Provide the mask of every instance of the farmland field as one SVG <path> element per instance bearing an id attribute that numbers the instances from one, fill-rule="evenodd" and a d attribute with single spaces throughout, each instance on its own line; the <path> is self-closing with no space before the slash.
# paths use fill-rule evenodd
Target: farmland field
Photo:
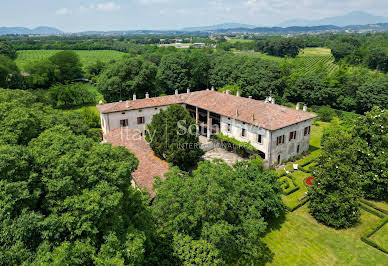
<path id="1" fill-rule="evenodd" d="M 121 58 L 127 54 L 118 51 L 108 50 L 76 50 L 75 52 L 79 55 L 81 62 L 84 67 L 92 64 L 99 60 L 103 62 L 108 62 L 111 60 L 116 60 Z M 34 62 L 46 59 L 58 52 L 62 50 L 21 50 L 17 52 L 17 58 L 15 62 L 22 71 L 25 71 L 27 66 Z"/>
<path id="2" fill-rule="evenodd" d="M 334 63 L 334 58 L 331 54 L 331 50 L 327 48 L 319 47 L 317 48 L 306 48 L 301 50 L 299 54 L 296 58 L 282 58 L 265 54 L 259 52 L 249 51 L 236 51 L 233 53 L 238 54 L 249 55 L 255 57 L 274 61 L 279 62 L 285 62 L 287 59 L 296 64 L 298 69 L 306 73 L 312 72 L 317 69 L 322 68 L 326 69 L 329 74 L 339 67 Z"/>

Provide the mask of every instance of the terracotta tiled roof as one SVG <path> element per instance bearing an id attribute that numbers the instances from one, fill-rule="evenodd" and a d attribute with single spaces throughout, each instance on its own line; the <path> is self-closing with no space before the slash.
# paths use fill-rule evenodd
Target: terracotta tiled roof
<path id="1" fill-rule="evenodd" d="M 270 130 L 276 130 L 303 121 L 314 118 L 316 116 L 310 113 L 278 105 L 256 100 L 213 91 L 202 91 L 191 93 L 189 98 L 184 102 L 186 103 L 222 115 L 229 117 L 251 124 Z"/>
<path id="2" fill-rule="evenodd" d="M 314 114 L 278 105 L 256 100 L 208 90 L 189 93 L 144 99 L 132 101 L 129 101 L 129 107 L 128 109 L 125 102 L 113 103 L 97 106 L 101 113 L 107 113 L 158 106 L 163 106 L 173 104 L 184 103 L 195 106 L 222 115 L 229 117 L 270 130 L 276 130 L 303 121 L 314 118 Z"/>
<path id="3" fill-rule="evenodd" d="M 97 105 L 98 110 L 102 113 L 108 113 L 125 111 L 130 110 L 140 109 L 150 107 L 164 106 L 174 104 L 182 103 L 186 100 L 189 94 L 185 94 L 173 95 L 156 97 L 152 98 L 138 99 L 133 101 L 133 100 L 128 101 L 129 108 L 127 105 L 127 101 L 118 102 L 110 103 L 102 105 Z"/>
<path id="4" fill-rule="evenodd" d="M 108 134 L 104 135 L 104 140 L 110 143 L 114 146 L 123 146 L 125 147 L 135 154 L 135 156 L 139 159 L 139 163 L 138 167 L 136 171 L 132 173 L 133 179 L 136 185 L 142 188 L 145 188 L 150 194 L 153 198 L 155 194 L 152 189 L 153 184 L 155 176 L 159 176 L 164 179 L 164 175 L 168 170 L 168 163 L 160 159 L 155 156 L 147 142 L 143 138 L 139 136 L 139 132 L 133 129 L 121 128 L 109 132 Z"/>

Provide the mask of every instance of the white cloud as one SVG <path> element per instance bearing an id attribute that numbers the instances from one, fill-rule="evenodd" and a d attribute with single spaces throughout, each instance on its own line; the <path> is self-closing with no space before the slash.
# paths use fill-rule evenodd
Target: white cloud
<path id="1" fill-rule="evenodd" d="M 136 0 L 142 4 L 146 5 L 157 4 L 161 4 L 171 2 L 171 0 Z"/>
<path id="2" fill-rule="evenodd" d="M 96 5 L 96 9 L 102 11 L 115 11 L 120 9 L 121 7 L 117 4 L 114 2 L 109 2 L 105 3 L 100 3 Z"/>
<path id="3" fill-rule="evenodd" d="M 67 8 L 61 8 L 57 10 L 56 9 L 56 14 L 59 15 L 66 15 L 70 13 L 70 10 Z"/>
<path id="4" fill-rule="evenodd" d="M 117 4 L 114 2 L 108 2 L 106 3 L 99 3 L 95 5 L 91 4 L 89 6 L 85 6 L 81 5 L 79 9 L 81 13 L 83 13 L 94 10 L 103 11 L 116 11 L 121 9 L 121 7 Z"/>

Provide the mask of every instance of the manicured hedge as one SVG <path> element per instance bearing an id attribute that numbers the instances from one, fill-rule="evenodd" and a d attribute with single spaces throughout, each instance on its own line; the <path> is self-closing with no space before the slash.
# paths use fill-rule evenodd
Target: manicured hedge
<path id="1" fill-rule="evenodd" d="M 384 218 L 385 216 L 383 214 L 372 208 L 372 209 L 366 206 L 365 206 L 363 202 L 360 202 L 360 208 L 380 218 Z"/>
<path id="2" fill-rule="evenodd" d="M 257 152 L 258 150 L 249 142 L 243 142 L 239 141 L 236 139 L 235 138 L 224 135 L 222 133 L 218 133 L 215 135 L 217 139 L 223 142 L 227 142 L 232 144 L 233 145 L 239 147 L 237 148 L 242 148 L 248 151 L 253 152 Z"/>
<path id="3" fill-rule="evenodd" d="M 306 197 L 297 205 L 291 208 L 287 206 L 286 205 L 286 209 L 290 212 L 292 212 L 296 210 L 306 204 L 309 200 L 308 196 Z"/>
<path id="4" fill-rule="evenodd" d="M 384 210 L 367 201 L 364 199 L 359 200 L 364 204 L 385 214 L 388 215 L 388 211 L 386 210 Z"/>
<path id="5" fill-rule="evenodd" d="M 369 238 L 379 230 L 387 223 L 388 223 L 388 216 L 384 218 L 383 218 L 379 224 L 372 228 L 360 238 L 365 243 L 387 254 L 388 254 L 388 250 L 385 248 L 380 246 L 370 239 Z"/>

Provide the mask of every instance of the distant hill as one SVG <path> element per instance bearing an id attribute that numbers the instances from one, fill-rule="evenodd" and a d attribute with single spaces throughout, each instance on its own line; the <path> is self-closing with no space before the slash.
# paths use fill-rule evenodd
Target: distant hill
<path id="1" fill-rule="evenodd" d="M 236 23 L 222 23 L 224 24 L 219 24 L 210 26 L 194 27 L 188 27 L 181 30 L 184 31 L 205 31 L 220 30 L 227 29 L 246 28 L 251 29 L 257 27 L 253 25 L 252 25 Z"/>
<path id="2" fill-rule="evenodd" d="M 357 11 L 352 12 L 341 16 L 329 17 L 317 20 L 309 20 L 299 19 L 289 20 L 279 24 L 280 25 L 276 25 L 280 27 L 301 26 L 311 26 L 332 25 L 342 27 L 350 25 L 364 25 L 371 24 L 384 23 L 388 22 L 388 17 L 375 16 L 365 12 Z"/>
<path id="3" fill-rule="evenodd" d="M 51 35 L 60 34 L 64 33 L 60 30 L 56 28 L 50 27 L 41 26 L 34 29 L 30 29 L 25 27 L 0 27 L 0 35 L 14 34 L 19 35 Z"/>

